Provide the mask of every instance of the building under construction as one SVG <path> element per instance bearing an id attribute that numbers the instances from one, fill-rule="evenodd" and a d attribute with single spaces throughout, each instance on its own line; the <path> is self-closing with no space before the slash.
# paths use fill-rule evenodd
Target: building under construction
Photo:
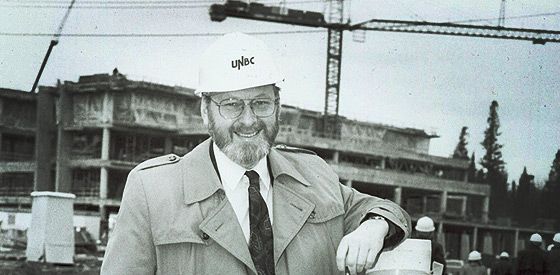
<path id="1" fill-rule="evenodd" d="M 0 88 L 0 215 L 2 228 L 13 226 L 23 228 L 30 225 L 31 191 L 52 191 L 74 193 L 77 197 L 74 203 L 75 225 L 86 228 L 95 238 L 104 239 L 110 227 L 109 219 L 117 214 L 128 172 L 137 164 L 149 158 L 171 153 L 183 155 L 208 137 L 199 112 L 200 99 L 191 89 L 130 80 L 116 70 L 111 74 L 100 74 L 80 77 L 78 82 L 67 81 L 58 83 L 55 87 L 41 87 L 36 94 Z M 488 218 L 490 188 L 486 185 L 468 182 L 469 161 L 429 155 L 430 140 L 438 136 L 423 130 L 397 127 L 341 118 L 340 139 L 324 138 L 319 131 L 323 118 L 321 113 L 291 106 L 283 105 L 277 142 L 312 150 L 328 162 L 338 174 L 342 182 L 362 192 L 393 200 L 409 212 L 414 221 L 424 215 L 432 216 L 437 224 L 439 240 L 445 243 L 448 258 L 464 259 L 472 248 L 493 256 L 504 250 L 514 253 L 525 246 L 525 241 L 531 233 L 539 232 L 549 241 L 554 232 L 540 229 L 522 228 L 491 222 Z"/>

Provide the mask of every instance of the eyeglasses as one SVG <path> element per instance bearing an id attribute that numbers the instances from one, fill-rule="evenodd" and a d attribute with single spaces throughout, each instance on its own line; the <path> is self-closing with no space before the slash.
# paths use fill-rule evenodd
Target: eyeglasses
<path id="1" fill-rule="evenodd" d="M 257 98 L 250 100 L 248 104 L 247 104 L 245 100 L 235 98 L 231 98 L 225 99 L 219 102 L 216 101 L 210 97 L 208 98 L 219 107 L 219 112 L 222 117 L 228 119 L 233 119 L 238 117 L 244 112 L 245 106 L 249 105 L 254 115 L 260 118 L 269 117 L 274 113 L 279 102 L 279 98 L 272 99 L 264 98 Z"/>

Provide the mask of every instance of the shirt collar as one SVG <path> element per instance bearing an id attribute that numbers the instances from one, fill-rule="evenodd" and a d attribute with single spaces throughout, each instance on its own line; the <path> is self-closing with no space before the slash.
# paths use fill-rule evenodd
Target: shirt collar
<path id="1" fill-rule="evenodd" d="M 229 191 L 236 189 L 241 179 L 247 170 L 245 168 L 234 162 L 225 155 L 217 145 L 213 142 L 212 144 L 218 170 L 221 177 L 222 184 L 224 188 Z M 259 174 L 261 184 L 261 188 L 265 188 L 263 191 L 267 192 L 270 187 L 270 177 L 267 164 L 267 158 L 266 156 L 262 158 L 252 170 L 253 170 Z"/>

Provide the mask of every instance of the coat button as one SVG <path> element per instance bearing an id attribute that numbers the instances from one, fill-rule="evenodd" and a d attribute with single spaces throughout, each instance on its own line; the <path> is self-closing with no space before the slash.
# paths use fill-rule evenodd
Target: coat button
<path id="1" fill-rule="evenodd" d="M 310 219 L 314 219 L 316 212 L 313 210 L 310 215 Z"/>
<path id="2" fill-rule="evenodd" d="M 178 157 L 174 155 L 170 155 L 168 158 L 169 161 L 175 161 L 177 158 Z"/>
<path id="3" fill-rule="evenodd" d="M 207 234 L 203 232 L 201 236 L 203 240 L 208 240 L 210 238 Z"/>

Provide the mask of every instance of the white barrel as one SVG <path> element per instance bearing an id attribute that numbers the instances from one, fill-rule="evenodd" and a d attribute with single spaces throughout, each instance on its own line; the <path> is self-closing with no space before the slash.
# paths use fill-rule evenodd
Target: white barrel
<path id="1" fill-rule="evenodd" d="M 402 274 L 419 275 L 426 275 L 431 273 L 431 243 L 429 240 L 413 239 L 407 239 L 399 245 L 391 250 L 384 251 L 380 254 L 376 263 L 375 264 L 373 269 L 367 271 L 366 274 L 371 275 L 398 275 Z"/>

